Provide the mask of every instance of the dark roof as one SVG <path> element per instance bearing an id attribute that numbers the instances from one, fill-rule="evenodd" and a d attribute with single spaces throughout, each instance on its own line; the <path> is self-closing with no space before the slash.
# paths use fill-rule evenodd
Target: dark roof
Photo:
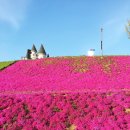
<path id="1" fill-rule="evenodd" d="M 26 58 L 29 59 L 30 59 L 31 50 L 27 49 Z"/>
<path id="2" fill-rule="evenodd" d="M 33 43 L 32 50 L 33 51 L 37 52 L 37 50 L 34 44 Z"/>
<path id="3" fill-rule="evenodd" d="M 44 53 L 42 54 L 46 55 L 46 52 L 42 44 L 41 43 L 41 47 L 40 48 L 39 53 Z"/>

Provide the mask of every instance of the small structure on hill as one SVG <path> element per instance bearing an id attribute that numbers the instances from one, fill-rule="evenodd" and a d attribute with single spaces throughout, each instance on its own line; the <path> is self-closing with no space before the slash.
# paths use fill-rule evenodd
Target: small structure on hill
<path id="1" fill-rule="evenodd" d="M 95 49 L 90 49 L 88 52 L 88 56 L 94 56 L 95 52 Z"/>
<path id="2" fill-rule="evenodd" d="M 49 57 L 49 54 L 47 54 L 42 44 L 41 45 L 41 46 L 38 52 L 37 51 L 37 50 L 34 44 L 33 45 L 31 50 L 29 49 L 27 49 L 26 57 L 22 57 L 23 60 L 34 59 L 39 59 Z"/>

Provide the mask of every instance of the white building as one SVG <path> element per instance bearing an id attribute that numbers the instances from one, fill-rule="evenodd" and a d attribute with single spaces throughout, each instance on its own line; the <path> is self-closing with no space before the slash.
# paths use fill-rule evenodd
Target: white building
<path id="1" fill-rule="evenodd" d="M 34 44 L 33 45 L 30 56 L 31 59 L 37 59 L 37 50 Z M 28 52 L 27 51 L 27 53 L 28 53 Z M 28 59 L 28 58 L 27 57 L 27 59 Z"/>
<path id="2" fill-rule="evenodd" d="M 42 44 L 41 45 L 40 50 L 39 48 L 39 52 L 37 52 L 37 50 L 34 44 L 33 45 L 31 51 L 29 48 L 27 51 L 26 57 L 22 57 L 23 60 L 31 59 L 36 60 L 34 59 L 39 59 L 49 57 L 49 54 L 47 55 L 45 50 Z"/>
<path id="3" fill-rule="evenodd" d="M 94 56 L 95 54 L 95 49 L 90 49 L 88 52 L 88 56 Z"/>
<path id="4" fill-rule="evenodd" d="M 43 46 L 42 44 L 38 53 L 38 57 L 37 55 L 38 59 L 45 58 L 47 57 L 46 52 Z"/>

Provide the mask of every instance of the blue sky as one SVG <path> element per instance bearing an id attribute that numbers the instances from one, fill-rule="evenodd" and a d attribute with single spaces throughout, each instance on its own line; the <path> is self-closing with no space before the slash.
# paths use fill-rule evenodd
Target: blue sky
<path id="1" fill-rule="evenodd" d="M 52 56 L 73 56 L 86 55 L 89 49 L 94 48 L 96 56 L 101 54 L 100 47 L 100 28 L 104 27 L 103 42 L 104 55 L 130 55 L 130 39 L 128 39 L 127 34 L 125 30 L 125 25 L 127 24 L 127 20 L 130 19 L 130 0 L 68 0 L 0 0 L 0 61 L 17 60 L 26 55 L 26 50 L 32 48 L 32 44 L 34 43 L 38 50 L 42 42 L 47 52 Z"/>

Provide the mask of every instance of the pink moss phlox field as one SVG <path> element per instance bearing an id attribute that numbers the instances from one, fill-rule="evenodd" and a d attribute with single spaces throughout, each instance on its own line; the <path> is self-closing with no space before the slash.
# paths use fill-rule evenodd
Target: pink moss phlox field
<path id="1" fill-rule="evenodd" d="M 5 69 L 0 72 L 0 130 L 67 130 L 130 130 L 130 56 L 122 56 L 90 57 L 82 56 L 80 57 L 67 57 L 49 58 L 37 60 L 29 60 L 19 61 Z"/>
<path id="2" fill-rule="evenodd" d="M 83 90 L 87 89 L 106 90 L 113 89 L 118 90 L 126 88 L 129 89 L 130 87 L 130 57 L 126 56 L 122 56 L 96 57 L 87 57 L 83 56 L 85 57 L 66 57 L 52 58 L 37 60 L 19 61 L 13 65 L 2 71 L 0 71 L 0 88 L 1 92 L 8 91 L 40 91 L 63 90 L 72 91 Z"/>
<path id="3" fill-rule="evenodd" d="M 41 130 L 64 130 L 69 129 L 71 125 L 75 125 L 76 126 L 75 130 L 98 130 L 108 130 L 112 129 L 117 130 L 123 129 L 125 130 L 130 129 L 130 113 L 126 111 L 126 105 L 130 107 L 130 100 L 130 95 L 128 95 L 124 92 L 112 93 L 111 95 L 108 93 L 103 93 L 90 92 L 86 93 L 59 93 L 37 94 L 25 96 L 16 95 L 4 96 L 0 96 L 0 129 L 4 130 L 4 128 L 14 130 L 12 129 L 16 129 L 23 130 L 21 129 L 30 130 L 34 130 L 32 129 Z M 122 103 L 124 105 L 119 104 L 121 100 L 123 100 Z M 125 99 L 126 99 L 126 97 L 129 102 L 122 99 Z"/>

